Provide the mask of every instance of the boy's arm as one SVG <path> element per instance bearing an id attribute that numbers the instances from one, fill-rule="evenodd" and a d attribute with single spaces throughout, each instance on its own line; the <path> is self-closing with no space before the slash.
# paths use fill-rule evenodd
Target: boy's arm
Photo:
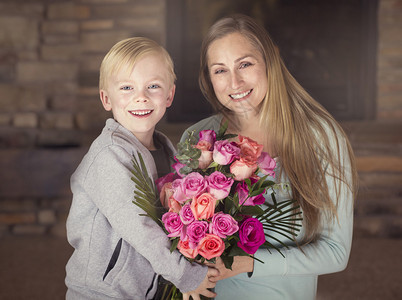
<path id="1" fill-rule="evenodd" d="M 88 192 L 91 198 L 102 213 L 108 220 L 114 230 L 140 254 L 149 261 L 154 271 L 170 281 L 183 292 L 195 290 L 202 282 L 206 275 L 207 271 L 207 267 L 196 264 L 192 264 L 183 257 L 178 251 L 170 252 L 171 242 L 163 230 L 150 218 L 145 216 L 141 216 L 144 212 L 133 203 L 135 184 L 131 179 L 132 161 L 132 157 L 124 148 L 117 146 L 112 146 L 101 152 L 96 158 L 89 171 L 86 177 L 85 184 L 88 188 Z M 148 168 L 147 162 L 152 157 L 143 157 Z"/>

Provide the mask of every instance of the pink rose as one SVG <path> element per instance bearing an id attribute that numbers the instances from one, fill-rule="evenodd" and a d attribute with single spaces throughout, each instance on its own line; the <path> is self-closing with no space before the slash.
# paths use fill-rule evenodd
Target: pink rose
<path id="1" fill-rule="evenodd" d="M 183 224 L 178 214 L 173 212 L 168 212 L 162 215 L 162 222 L 163 222 L 166 229 L 169 232 L 168 237 L 179 237 L 183 232 Z"/>
<path id="2" fill-rule="evenodd" d="M 198 251 L 189 247 L 189 243 L 187 239 L 187 241 L 184 241 L 180 240 L 178 244 L 177 248 L 181 254 L 182 253 L 185 256 L 189 258 L 194 258 L 198 255 Z"/>
<path id="3" fill-rule="evenodd" d="M 225 249 L 225 245 L 222 239 L 217 236 L 213 234 L 206 234 L 206 236 L 199 242 L 197 250 L 198 250 L 199 254 L 208 260 L 212 259 L 212 258 L 221 256 L 221 255 Z"/>
<path id="4" fill-rule="evenodd" d="M 191 209 L 196 219 L 204 219 L 208 220 L 209 219 L 213 216 L 215 208 L 216 203 L 216 199 L 210 194 L 208 193 L 204 193 L 199 196 L 194 198 L 193 199 L 191 203 Z"/>
<path id="5" fill-rule="evenodd" d="M 223 199 L 227 197 L 230 191 L 232 185 L 234 181 L 231 177 L 227 177 L 222 173 L 218 171 L 215 171 L 210 175 L 206 177 L 206 180 L 208 184 L 207 188 L 207 192 L 211 194 L 215 199 L 219 200 Z"/>
<path id="6" fill-rule="evenodd" d="M 247 253 L 250 254 L 254 254 L 258 249 L 265 241 L 265 236 L 262 223 L 258 219 L 254 218 L 247 218 L 241 223 L 239 231 L 239 235 L 240 241 L 236 244 Z"/>
<path id="7" fill-rule="evenodd" d="M 185 194 L 187 199 L 189 199 L 197 196 L 201 194 L 206 190 L 207 184 L 203 176 L 200 174 L 196 172 L 192 172 L 187 175 L 187 176 L 183 178 L 181 184 L 182 190 Z"/>
<path id="8" fill-rule="evenodd" d="M 213 146 L 216 140 L 216 135 L 215 131 L 211 130 L 203 130 L 199 132 L 199 141 L 204 141 L 210 144 L 211 146 L 208 150 L 212 150 L 212 146 Z"/>
<path id="9" fill-rule="evenodd" d="M 221 140 L 215 142 L 213 153 L 213 160 L 217 163 L 221 165 L 225 165 L 229 164 L 235 159 L 239 158 L 240 150 L 240 148 L 233 142 L 229 142 L 226 140 Z"/>
<path id="10" fill-rule="evenodd" d="M 234 180 L 239 181 L 241 181 L 245 179 L 250 178 L 257 169 L 257 165 L 256 163 L 252 164 L 247 163 L 246 161 L 241 158 L 239 159 L 241 160 L 236 160 L 230 167 L 230 172 L 235 175 L 234 176 Z"/>
<path id="11" fill-rule="evenodd" d="M 182 204 L 188 200 L 190 200 L 189 199 L 183 189 L 182 183 L 183 179 L 179 178 L 180 179 L 175 179 L 172 183 L 172 188 L 174 192 L 173 194 L 173 198 L 177 201 Z"/>
<path id="12" fill-rule="evenodd" d="M 209 231 L 210 233 L 214 234 L 223 239 L 233 234 L 238 231 L 239 228 L 238 223 L 232 216 L 228 214 L 224 214 L 223 212 L 218 212 L 213 216 L 210 224 Z"/>
<path id="13" fill-rule="evenodd" d="M 240 148 L 240 155 L 244 157 L 253 157 L 255 160 L 260 156 L 263 149 L 263 145 L 259 144 L 255 141 L 247 137 L 246 137 L 239 135 L 238 138 L 239 138 L 239 142 L 237 143 Z"/>
<path id="14" fill-rule="evenodd" d="M 201 155 L 198 160 L 199 162 L 198 168 L 203 169 L 207 168 L 211 163 L 212 161 L 213 152 L 209 150 L 212 146 L 211 144 L 205 141 L 199 141 L 197 145 L 195 147 L 200 150 L 201 150 Z"/>
<path id="15" fill-rule="evenodd" d="M 206 235 L 208 228 L 208 223 L 205 221 L 198 221 L 196 220 L 189 224 L 186 229 L 187 238 L 189 242 L 189 247 L 192 249 L 196 249 L 200 240 Z"/>
<path id="16" fill-rule="evenodd" d="M 275 172 L 276 164 L 275 160 L 271 158 L 269 154 L 266 152 L 262 152 L 260 156 L 257 161 L 257 163 L 262 173 L 263 173 L 266 175 L 275 176 Z"/>
<path id="17" fill-rule="evenodd" d="M 242 204 L 246 206 L 251 206 L 260 205 L 264 203 L 265 199 L 263 195 L 261 194 L 255 196 L 249 197 L 249 189 L 247 184 L 243 180 L 243 182 L 237 184 L 237 185 L 234 191 L 238 193 L 239 201 L 240 206 Z M 254 184 L 258 181 L 256 179 L 250 178 L 251 184 Z"/>
<path id="18" fill-rule="evenodd" d="M 191 209 L 190 204 L 185 204 L 181 209 L 179 213 L 179 214 L 184 225 L 188 225 L 195 220 L 193 213 Z"/>

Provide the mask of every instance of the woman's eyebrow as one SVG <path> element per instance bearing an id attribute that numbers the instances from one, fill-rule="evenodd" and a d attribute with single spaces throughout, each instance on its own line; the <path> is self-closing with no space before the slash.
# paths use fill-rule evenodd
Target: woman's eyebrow
<path id="1" fill-rule="evenodd" d="M 236 59 L 235 62 L 236 63 L 240 61 L 245 59 L 246 58 L 251 58 L 256 59 L 254 55 L 250 54 L 247 54 L 243 56 Z M 226 66 L 224 65 L 226 64 L 222 63 L 216 62 L 218 63 L 213 63 L 208 67 L 217 66 L 215 65 L 220 66 Z"/>
<path id="2" fill-rule="evenodd" d="M 235 60 L 235 62 L 238 62 L 246 58 L 251 58 L 255 59 L 255 56 L 251 54 L 247 54 Z"/>

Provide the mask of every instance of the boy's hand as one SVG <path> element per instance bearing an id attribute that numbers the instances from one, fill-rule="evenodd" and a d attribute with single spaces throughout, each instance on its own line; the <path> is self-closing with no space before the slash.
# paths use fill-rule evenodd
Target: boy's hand
<path id="1" fill-rule="evenodd" d="M 190 296 L 191 296 L 193 300 L 200 300 L 200 295 L 206 296 L 206 297 L 210 298 L 214 298 L 217 294 L 207 289 L 213 288 L 217 285 L 215 281 L 211 281 L 210 278 L 215 278 L 219 276 L 219 271 L 216 269 L 212 267 L 208 267 L 208 271 L 203 281 L 195 290 L 185 293 L 183 293 L 183 300 L 190 300 Z"/>
<path id="2" fill-rule="evenodd" d="M 248 272 L 252 272 L 254 267 L 254 259 L 248 256 L 235 256 L 234 261 L 232 265 L 232 270 L 226 268 L 221 258 L 217 258 L 215 263 L 203 263 L 210 267 L 216 268 L 219 271 L 217 276 L 211 276 L 210 281 L 216 282 L 220 280 L 235 276 L 241 273 Z"/>

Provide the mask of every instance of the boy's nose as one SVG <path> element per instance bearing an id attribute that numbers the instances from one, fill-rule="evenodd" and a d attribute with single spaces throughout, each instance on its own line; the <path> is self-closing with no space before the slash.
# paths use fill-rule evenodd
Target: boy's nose
<path id="1" fill-rule="evenodd" d="M 148 102 L 148 99 L 145 97 L 138 97 L 136 100 L 136 102 L 145 102 L 143 103 Z"/>

